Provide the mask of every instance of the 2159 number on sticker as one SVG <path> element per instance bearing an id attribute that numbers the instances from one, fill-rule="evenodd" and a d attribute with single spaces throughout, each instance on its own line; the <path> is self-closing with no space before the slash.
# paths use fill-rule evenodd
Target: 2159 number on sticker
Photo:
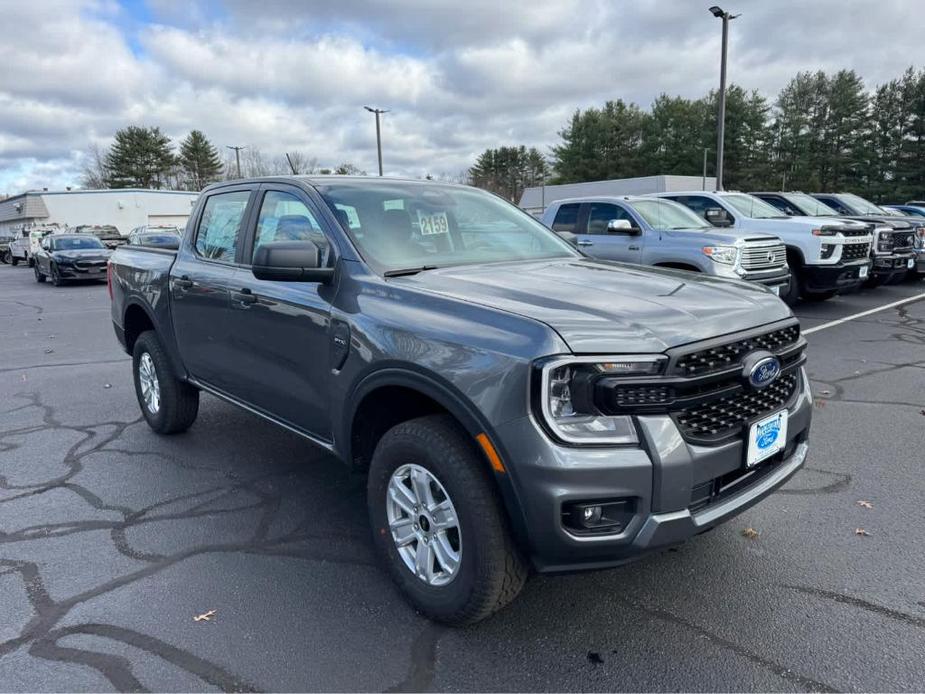
<path id="1" fill-rule="evenodd" d="M 427 215 L 418 210 L 418 221 L 420 228 L 420 232 L 422 236 L 448 234 L 449 228 L 447 216 L 445 212 L 440 212 L 429 215 Z"/>

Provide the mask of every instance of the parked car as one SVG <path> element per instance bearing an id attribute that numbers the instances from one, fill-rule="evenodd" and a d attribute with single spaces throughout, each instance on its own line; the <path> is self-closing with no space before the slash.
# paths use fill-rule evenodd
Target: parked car
<path id="1" fill-rule="evenodd" d="M 719 230 L 684 206 L 672 201 L 648 197 L 623 197 L 601 196 L 556 201 L 544 211 L 541 221 L 553 230 L 565 235 L 589 255 L 604 259 L 692 271 L 723 278 L 752 281 L 766 286 L 777 295 L 788 295 L 790 273 L 786 260 L 786 250 L 782 240 L 770 235 Z"/>
<path id="2" fill-rule="evenodd" d="M 823 221 L 809 217 L 790 217 L 759 199 L 745 193 L 692 191 L 655 194 L 682 203 L 714 225 L 740 230 L 772 234 L 780 238 L 786 245 L 790 280 L 788 294 L 781 297 L 791 304 L 799 297 L 814 301 L 827 300 L 839 292 L 857 288 L 869 275 L 870 265 L 869 254 L 872 237 L 865 225 L 844 221 Z"/>
<path id="3" fill-rule="evenodd" d="M 56 224 L 49 226 L 24 226 L 20 228 L 18 237 L 11 242 L 8 247 L 8 262 L 15 266 L 24 261 L 31 267 L 35 253 L 39 250 L 41 241 L 44 237 L 60 230 Z"/>
<path id="4" fill-rule="evenodd" d="M 812 406 L 800 327 L 787 306 L 764 288 L 670 269 L 637 267 L 584 256 L 529 215 L 483 190 L 424 181 L 324 176 L 267 178 L 214 184 L 202 191 L 178 252 L 137 246 L 121 246 L 112 256 L 109 273 L 114 331 L 132 360 L 136 394 L 144 418 L 154 431 L 169 435 L 191 427 L 203 390 L 314 441 L 367 476 L 367 503 L 376 551 L 411 603 L 432 618 L 453 624 L 472 623 L 502 607 L 517 595 L 531 566 L 541 572 L 612 566 L 708 530 L 773 492 L 799 469 L 806 458 Z"/>
<path id="5" fill-rule="evenodd" d="M 915 254 L 913 249 L 914 227 L 901 218 L 893 218 L 882 213 L 875 215 L 862 214 L 845 216 L 815 197 L 801 192 L 754 192 L 753 194 L 788 215 L 847 219 L 867 223 L 874 238 L 870 253 L 872 264 L 870 275 L 865 284 L 871 286 L 900 281 L 905 278 L 907 272 L 915 267 Z"/>
<path id="6" fill-rule="evenodd" d="M 121 235 L 117 227 L 110 225 L 79 225 L 68 230 L 69 233 L 78 233 L 91 234 L 95 236 L 108 248 L 113 249 L 127 242 L 127 238 Z"/>
<path id="7" fill-rule="evenodd" d="M 181 234 L 180 229 L 175 226 L 144 225 L 135 228 L 128 234 L 127 244 L 165 248 L 173 250 L 178 250 Z"/>
<path id="8" fill-rule="evenodd" d="M 9 249 L 10 243 L 14 241 L 16 237 L 12 231 L 0 230 L 0 263 L 7 264 L 11 263 L 11 257 Z"/>
<path id="9" fill-rule="evenodd" d="M 892 225 L 898 218 L 890 216 L 884 216 L 882 209 L 873 203 L 857 195 L 849 193 L 819 193 L 812 196 L 836 210 L 840 214 L 874 220 L 883 220 Z M 905 216 L 904 220 L 909 226 L 896 231 L 896 245 L 911 249 L 914 255 L 914 260 L 910 261 L 913 266 L 909 270 L 920 275 L 925 273 L 925 221 L 915 216 Z"/>
<path id="10" fill-rule="evenodd" d="M 107 280 L 107 265 L 111 252 L 96 236 L 87 234 L 55 234 L 44 237 L 39 251 L 34 257 L 33 269 L 36 281 L 42 284 L 48 277 L 56 287 L 69 280 Z"/>
<path id="11" fill-rule="evenodd" d="M 908 204 L 902 205 L 888 204 L 890 205 L 880 205 L 881 208 L 898 212 L 906 216 L 919 217 L 925 217 L 925 205 L 920 206 Z"/>

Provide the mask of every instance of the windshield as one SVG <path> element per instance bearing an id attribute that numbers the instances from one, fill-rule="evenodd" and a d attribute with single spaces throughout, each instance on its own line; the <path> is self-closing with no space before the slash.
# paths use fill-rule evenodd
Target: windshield
<path id="1" fill-rule="evenodd" d="M 346 181 L 316 186 L 319 191 L 357 247 L 364 259 L 380 272 L 494 262 L 574 257 L 579 254 L 565 241 L 527 214 L 493 195 L 474 188 L 402 181 L 388 182 Z"/>
<path id="2" fill-rule="evenodd" d="M 837 211 L 816 198 L 804 193 L 789 193 L 782 196 L 794 205 L 804 214 L 810 216 L 838 216 Z"/>
<path id="3" fill-rule="evenodd" d="M 877 206 L 861 197 L 854 194 L 841 194 L 836 196 L 854 210 L 857 214 L 868 215 L 883 215 L 883 211 Z"/>
<path id="4" fill-rule="evenodd" d="M 767 219 L 772 218 L 787 218 L 788 215 L 760 199 L 751 195 L 743 194 L 728 194 L 721 196 L 722 200 L 730 204 L 738 211 L 745 216 L 751 218 Z"/>
<path id="5" fill-rule="evenodd" d="M 68 250 L 91 249 L 100 249 L 105 248 L 101 242 L 97 238 L 93 237 L 78 238 L 72 237 L 67 237 L 52 240 L 52 246 L 53 250 Z"/>
<path id="6" fill-rule="evenodd" d="M 636 212 L 655 230 L 697 229 L 712 228 L 710 224 L 687 208 L 680 204 L 667 200 L 655 200 L 635 201 L 631 203 Z"/>

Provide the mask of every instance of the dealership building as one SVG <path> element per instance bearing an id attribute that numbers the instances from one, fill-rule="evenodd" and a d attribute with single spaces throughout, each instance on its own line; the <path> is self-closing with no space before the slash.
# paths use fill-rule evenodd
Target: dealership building
<path id="1" fill-rule="evenodd" d="M 106 190 L 29 191 L 0 201 L 0 236 L 26 226 L 41 224 L 56 224 L 62 227 L 72 227 L 80 225 L 114 225 L 123 236 L 140 225 L 177 225 L 183 229 L 199 193 L 175 191 L 127 188 Z"/>

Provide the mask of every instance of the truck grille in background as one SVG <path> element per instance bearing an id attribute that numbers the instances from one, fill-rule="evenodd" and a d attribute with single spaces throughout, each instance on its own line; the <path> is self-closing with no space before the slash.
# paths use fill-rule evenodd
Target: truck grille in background
<path id="1" fill-rule="evenodd" d="M 868 258 L 870 247 L 870 243 L 853 243 L 851 244 L 845 244 L 842 249 L 842 260 L 854 260 Z"/>
<path id="2" fill-rule="evenodd" d="M 776 352 L 797 342 L 800 335 L 799 325 L 793 325 L 767 333 L 687 354 L 678 359 L 675 368 L 678 373 L 685 376 L 701 375 L 723 370 L 737 363 L 750 352 L 759 349 Z"/>
<path id="3" fill-rule="evenodd" d="M 706 404 L 689 408 L 674 414 L 675 421 L 685 438 L 705 439 L 724 438 L 739 431 L 749 421 L 784 407 L 794 395 L 798 381 L 798 373 L 791 373 L 777 379 L 774 383 L 762 390 L 742 390 L 730 396 L 721 398 Z"/>
<path id="4" fill-rule="evenodd" d="M 893 244 L 894 250 L 901 251 L 913 250 L 914 235 L 914 231 L 898 231 L 893 234 Z"/>
<path id="5" fill-rule="evenodd" d="M 763 244 L 751 244 L 747 242 L 741 251 L 741 267 L 746 270 L 766 270 L 783 268 L 786 262 L 786 250 L 783 243 Z"/>
<path id="6" fill-rule="evenodd" d="M 848 237 L 856 237 L 863 236 L 867 235 L 871 233 L 871 227 L 852 227 L 850 228 L 840 228 L 838 229 L 843 236 Z"/>

